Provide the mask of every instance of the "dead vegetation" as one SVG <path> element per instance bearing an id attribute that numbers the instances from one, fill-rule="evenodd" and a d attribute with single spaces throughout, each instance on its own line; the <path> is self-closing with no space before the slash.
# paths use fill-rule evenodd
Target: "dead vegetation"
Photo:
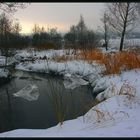
<path id="1" fill-rule="evenodd" d="M 104 53 L 101 50 L 97 49 L 94 49 L 90 50 L 78 50 L 78 54 L 77 52 L 76 55 L 68 55 L 58 56 L 53 59 L 58 62 L 62 62 L 74 60 L 83 60 L 88 62 L 89 63 L 93 63 L 91 62 L 96 61 L 97 63 L 104 64 L 106 68 L 106 70 L 104 74 L 120 74 L 122 71 L 129 70 L 136 68 L 140 68 L 140 58 L 139 49 L 123 51 L 122 52 Z"/>

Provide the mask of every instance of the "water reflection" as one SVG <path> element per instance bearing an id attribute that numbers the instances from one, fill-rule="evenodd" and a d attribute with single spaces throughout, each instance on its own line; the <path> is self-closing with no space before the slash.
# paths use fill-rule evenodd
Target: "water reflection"
<path id="1" fill-rule="evenodd" d="M 93 102 L 92 91 L 89 86 L 83 86 L 73 89 L 75 90 L 66 89 L 64 88 L 63 81 L 62 77 L 55 77 L 43 74 L 38 74 L 19 71 L 18 70 L 15 74 L 15 78 L 14 78 L 7 84 L 1 87 L 0 88 L 0 121 L 1 119 L 0 126 L 0 132 L 18 128 L 28 128 L 33 129 L 40 128 L 47 128 L 55 125 L 62 120 L 66 120 L 75 118 L 85 113 L 89 108 L 89 106 L 86 106 L 91 102 Z M 15 93 L 24 87 L 29 84 L 35 84 L 39 87 L 39 91 L 40 95 L 37 101 L 28 101 L 22 98 L 17 98 L 13 96 L 13 93 Z"/>

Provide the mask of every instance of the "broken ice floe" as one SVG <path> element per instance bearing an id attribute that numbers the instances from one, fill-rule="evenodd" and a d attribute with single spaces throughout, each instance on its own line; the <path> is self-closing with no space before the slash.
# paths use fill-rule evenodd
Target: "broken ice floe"
<path id="1" fill-rule="evenodd" d="M 72 75 L 71 77 L 67 76 L 69 77 L 65 77 L 65 80 L 63 82 L 65 88 L 68 89 L 73 89 L 82 85 L 87 85 L 90 83 L 86 81 L 81 78 L 82 77 L 74 76 Z"/>
<path id="2" fill-rule="evenodd" d="M 14 95 L 12 96 L 19 97 L 23 98 L 29 101 L 36 100 L 38 99 L 39 95 L 39 90 L 37 86 L 35 85 L 30 84 L 26 86 L 22 89 L 16 93 L 12 94 Z"/>

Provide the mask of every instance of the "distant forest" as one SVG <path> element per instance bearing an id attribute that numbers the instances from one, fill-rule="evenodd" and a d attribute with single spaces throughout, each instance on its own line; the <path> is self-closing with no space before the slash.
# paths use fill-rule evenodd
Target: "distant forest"
<path id="1" fill-rule="evenodd" d="M 124 3 L 107 3 L 106 6 L 106 10 L 103 11 L 101 20 L 103 25 L 99 29 L 95 31 L 91 29 L 89 29 L 85 23 L 84 18 L 81 14 L 80 18 L 76 25 L 71 25 L 69 31 L 64 34 L 61 33 L 57 31 L 57 28 L 51 28 L 46 30 L 45 27 L 41 27 L 37 24 L 35 24 L 30 35 L 24 35 L 19 32 L 22 30 L 21 24 L 10 17 L 9 13 L 14 13 L 17 9 L 22 8 L 26 8 L 25 4 L 20 3 L 0 3 L 0 10 L 2 11 L 0 14 L 0 48 L 2 53 L 7 53 L 9 49 L 13 49 L 17 48 L 20 49 L 28 47 L 32 47 L 38 49 L 58 49 L 62 48 L 85 49 L 91 49 L 104 46 L 108 51 L 109 38 L 110 39 L 120 38 L 120 42 L 119 49 L 121 51 L 123 50 L 124 40 L 127 39 L 136 38 L 140 38 L 140 33 L 132 31 L 133 27 L 139 18 L 140 14 L 140 4 L 138 3 L 133 3 L 128 2 Z M 104 43 L 101 43 L 101 40 L 104 40 Z M 137 24 L 138 28 L 139 24 Z"/>

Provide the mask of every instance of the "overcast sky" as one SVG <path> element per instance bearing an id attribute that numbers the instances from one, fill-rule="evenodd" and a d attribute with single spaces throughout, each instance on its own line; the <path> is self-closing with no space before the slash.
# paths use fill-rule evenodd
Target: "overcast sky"
<path id="1" fill-rule="evenodd" d="M 101 24 L 100 17 L 101 19 L 102 12 L 104 8 L 104 3 L 31 3 L 28 7 L 24 9 L 20 9 L 16 12 L 14 17 L 18 19 L 22 27 L 22 29 L 21 33 L 31 33 L 32 29 L 34 24 L 39 24 L 37 25 L 44 26 L 46 30 L 49 27 L 57 27 L 58 31 L 63 32 L 64 32 L 68 31 L 71 25 L 75 25 L 78 23 L 80 16 L 80 14 L 82 14 L 85 20 L 86 25 L 90 28 L 94 30 L 96 30 L 98 26 L 102 25 Z"/>

